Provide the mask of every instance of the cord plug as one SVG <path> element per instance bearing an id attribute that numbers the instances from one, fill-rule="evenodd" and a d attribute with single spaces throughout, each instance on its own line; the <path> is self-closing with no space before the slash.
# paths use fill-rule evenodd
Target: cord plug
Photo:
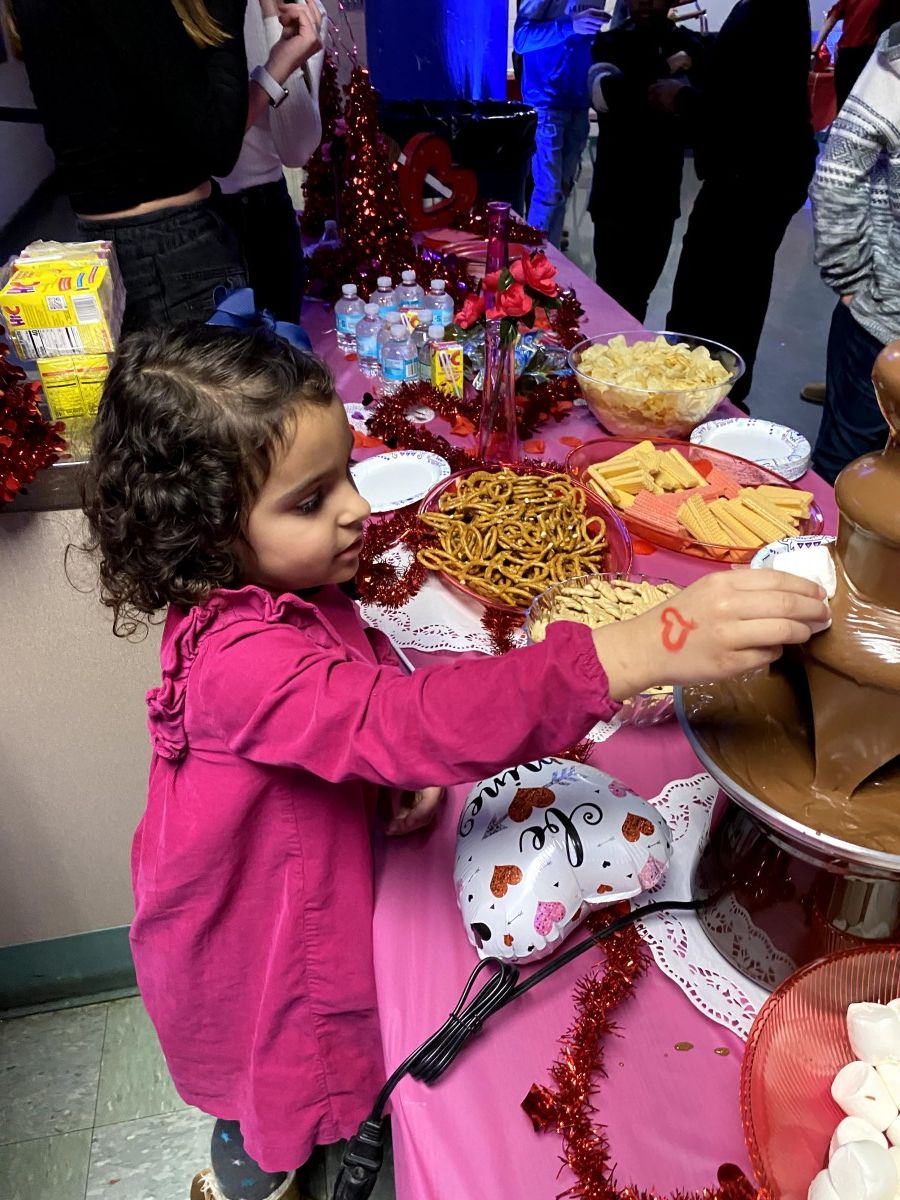
<path id="1" fill-rule="evenodd" d="M 341 1162 L 341 1168 L 334 1187 L 333 1200 L 367 1200 L 375 1186 L 384 1158 L 384 1137 L 383 1122 L 370 1119 L 363 1121 L 357 1132 L 347 1143 Z"/>

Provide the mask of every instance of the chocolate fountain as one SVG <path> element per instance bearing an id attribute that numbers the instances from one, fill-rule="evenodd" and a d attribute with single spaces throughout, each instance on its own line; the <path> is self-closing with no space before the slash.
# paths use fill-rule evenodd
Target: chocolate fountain
<path id="1" fill-rule="evenodd" d="M 860 457 L 840 474 L 834 488 L 839 514 L 837 542 L 831 547 L 837 578 L 830 627 L 767 670 L 721 684 L 687 688 L 675 698 L 679 718 L 700 760 L 734 804 L 719 800 L 710 837 L 695 876 L 695 891 L 713 897 L 700 918 L 713 941 L 746 975 L 772 988 L 806 962 L 827 953 L 870 941 L 900 941 L 900 341 L 885 348 L 876 362 L 872 380 L 891 433 L 885 451 Z"/>

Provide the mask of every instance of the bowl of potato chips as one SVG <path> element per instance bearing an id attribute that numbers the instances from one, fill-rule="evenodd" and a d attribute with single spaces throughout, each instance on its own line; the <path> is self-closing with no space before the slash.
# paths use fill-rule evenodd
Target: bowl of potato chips
<path id="1" fill-rule="evenodd" d="M 609 572 L 571 578 L 550 586 L 534 600 L 526 613 L 525 631 L 529 644 L 544 641 L 548 625 L 557 621 L 570 621 L 594 628 L 635 617 L 670 600 L 681 590 L 672 581 L 626 572 Z M 657 724 L 669 718 L 673 712 L 673 688 L 669 685 L 659 685 L 625 700 L 619 714 L 619 724 L 645 727 Z"/>
<path id="2" fill-rule="evenodd" d="M 746 369 L 738 353 L 712 340 L 671 332 L 633 331 L 601 334 L 581 342 L 570 351 L 569 360 L 589 410 L 610 433 L 631 437 L 687 437 L 725 397 Z"/>

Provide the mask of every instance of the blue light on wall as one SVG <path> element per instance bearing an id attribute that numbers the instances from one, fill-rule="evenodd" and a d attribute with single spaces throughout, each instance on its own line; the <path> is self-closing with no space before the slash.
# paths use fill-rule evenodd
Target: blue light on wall
<path id="1" fill-rule="evenodd" d="M 367 0 L 366 17 L 368 60 L 373 82 L 386 100 L 505 99 L 508 19 L 506 0 Z"/>

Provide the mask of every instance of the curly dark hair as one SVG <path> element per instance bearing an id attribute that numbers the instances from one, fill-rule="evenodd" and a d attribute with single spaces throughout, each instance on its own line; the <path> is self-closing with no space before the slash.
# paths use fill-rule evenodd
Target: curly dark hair
<path id="1" fill-rule="evenodd" d="M 143 619 L 171 605 L 190 606 L 204 599 L 213 589 L 240 585 L 240 571 L 236 548 L 247 515 L 279 452 L 291 439 L 298 405 L 329 405 L 335 398 L 333 375 L 322 361 L 264 332 L 249 332 L 192 324 L 163 331 L 136 333 L 123 340 L 106 382 L 94 432 L 92 457 L 87 469 L 83 505 L 91 537 L 86 549 L 98 556 L 102 603 L 113 609 L 115 635 L 127 637 L 146 624 Z"/>

